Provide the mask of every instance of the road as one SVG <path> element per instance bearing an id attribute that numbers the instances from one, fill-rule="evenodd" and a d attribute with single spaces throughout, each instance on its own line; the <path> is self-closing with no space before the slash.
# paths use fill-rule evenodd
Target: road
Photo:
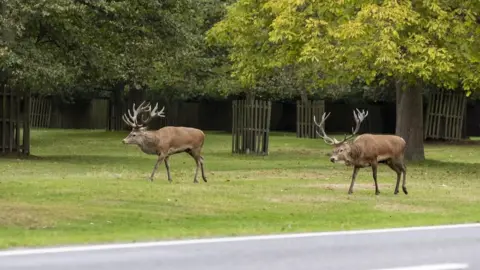
<path id="1" fill-rule="evenodd" d="M 48 248 L 42 249 L 25 249 L 0 251 L 0 269 L 19 270 L 78 270 L 92 269 L 113 270 L 149 270 L 166 269 L 185 270 L 189 269 L 202 270 L 235 270 L 239 269 L 296 270 L 324 269 L 335 270 L 435 270 L 480 269 L 480 224 L 459 225 L 432 227 L 401 228 L 397 229 L 296 234 L 190 240 L 143 243 Z"/>

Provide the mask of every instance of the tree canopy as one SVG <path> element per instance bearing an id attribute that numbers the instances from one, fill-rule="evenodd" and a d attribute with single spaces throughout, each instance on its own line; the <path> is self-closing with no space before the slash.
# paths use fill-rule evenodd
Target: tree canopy
<path id="1" fill-rule="evenodd" d="M 0 47 L 0 67 L 4 75 L 7 70 L 9 75 L 3 77 L 3 81 L 15 86 L 48 92 L 55 91 L 63 92 L 72 88 L 93 89 L 112 86 L 119 81 L 138 87 L 164 87 L 193 81 L 198 77 L 199 67 L 208 67 L 211 60 L 202 55 L 204 27 L 209 21 L 211 6 L 220 6 L 223 1 L 215 0 L 164 0 L 160 1 L 138 0 L 107 0 L 2 0 L 0 17 L 2 36 Z"/>
<path id="2" fill-rule="evenodd" d="M 461 87 L 468 91 L 476 89 L 480 86 L 478 75 L 479 69 L 479 25 L 477 21 L 480 11 L 478 1 L 459 1 L 425 0 L 412 1 L 394 0 L 361 1 L 311 0 L 240 0 L 229 7 L 226 18 L 214 26 L 209 33 L 210 41 L 228 46 L 236 76 L 245 84 L 250 85 L 270 70 L 294 64 L 302 68 L 312 79 L 316 86 L 336 85 L 350 82 L 359 78 L 369 83 L 383 83 L 389 78 L 403 78 L 409 81 L 423 80 L 447 88 Z"/>

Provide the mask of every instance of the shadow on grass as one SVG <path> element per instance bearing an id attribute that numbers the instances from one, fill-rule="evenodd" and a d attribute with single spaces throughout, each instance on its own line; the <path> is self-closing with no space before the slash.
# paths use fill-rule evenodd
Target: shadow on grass
<path id="1" fill-rule="evenodd" d="M 120 164 L 130 165 L 131 164 L 139 164 L 140 160 L 148 162 L 151 158 L 152 163 L 156 160 L 156 156 L 151 156 L 145 155 L 144 157 L 124 156 L 118 156 L 96 155 L 56 155 L 40 156 L 32 155 L 20 158 L 16 155 L 2 155 L 0 158 L 5 159 L 16 159 L 27 160 L 36 162 L 55 163 L 77 164 L 80 165 L 108 165 L 117 166 Z"/>
<path id="2" fill-rule="evenodd" d="M 442 146 L 465 146 L 480 145 L 480 140 L 476 140 L 474 137 L 473 139 L 469 138 L 470 139 L 463 139 L 456 141 L 451 140 L 433 139 L 427 139 L 424 143 L 425 145 Z"/>
<path id="3" fill-rule="evenodd" d="M 85 165 L 94 165 L 129 166 L 133 164 L 142 164 L 146 162 L 155 162 L 156 157 L 152 155 L 134 156 L 97 155 L 56 155 L 40 156 L 32 155 L 20 158 L 15 154 L 11 155 L 0 155 L 0 159 L 17 159 L 28 160 L 36 162 L 72 164 Z M 446 171 L 460 171 L 476 173 L 480 167 L 480 163 L 466 163 L 451 161 L 443 161 L 428 159 L 421 162 L 408 162 L 406 167 L 413 166 L 417 168 L 424 168 L 441 169 Z M 254 160 L 263 159 L 266 157 L 260 156 L 231 155 L 231 153 L 225 154 L 216 153 L 213 157 L 220 158 L 230 158 L 240 160 Z M 286 160 L 291 159 L 291 156 L 287 155 L 280 155 L 273 157 L 267 157 L 277 161 L 285 159 Z M 183 153 L 175 155 L 178 156 L 183 155 Z M 188 159 L 182 162 L 189 162 Z M 208 154 L 205 159 L 208 160 Z"/>
<path id="4" fill-rule="evenodd" d="M 45 137 L 52 139 L 67 138 L 89 138 L 94 139 L 111 138 L 124 137 L 128 135 L 130 131 L 116 131 L 94 130 L 81 130 L 69 129 L 63 130 L 60 129 L 56 130 L 49 130 L 47 131 L 43 130 L 39 130 L 35 131 L 35 136 L 32 136 L 32 139 L 36 139 L 38 140 L 45 139 Z"/>
<path id="5" fill-rule="evenodd" d="M 480 163 L 469 163 L 450 161 L 442 161 L 438 160 L 426 159 L 425 161 L 419 162 L 410 162 L 406 165 L 412 165 L 417 167 L 430 168 L 442 169 L 446 171 L 467 171 L 478 172 L 478 168 L 480 167 Z"/>

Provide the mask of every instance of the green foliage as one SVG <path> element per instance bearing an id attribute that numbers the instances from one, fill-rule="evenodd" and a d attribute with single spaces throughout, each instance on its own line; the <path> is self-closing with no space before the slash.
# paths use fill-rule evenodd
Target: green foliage
<path id="1" fill-rule="evenodd" d="M 480 29 L 477 19 L 480 13 L 480 7 L 477 1 L 452 1 L 430 0 L 411 1 L 385 0 L 381 1 L 291 0 L 240 0 L 229 7 L 227 16 L 208 32 L 209 42 L 221 44 L 229 48 L 235 76 L 245 85 L 254 85 L 272 69 L 295 65 L 307 71 L 315 87 L 330 87 L 334 85 L 346 85 L 356 80 L 378 85 L 386 84 L 389 80 L 402 79 L 408 82 L 421 81 L 452 89 L 461 87 L 468 91 L 479 89 Z"/>
<path id="2" fill-rule="evenodd" d="M 142 87 L 146 85 L 161 72 L 163 77 L 179 77 L 178 66 L 188 59 L 201 39 L 197 34 L 196 25 L 201 24 L 203 20 L 202 14 L 198 12 L 202 1 L 180 0 L 151 1 L 143 0 L 116 1 L 96 0 L 42 0 L 36 1 L 2 0 L 2 33 L 10 38 L 4 38 L 0 46 L 0 69 L 10 71 L 9 84 L 37 90 L 52 91 L 70 89 L 107 88 L 119 81 Z"/>
<path id="3" fill-rule="evenodd" d="M 188 43 L 185 50 L 178 54 L 168 56 L 168 61 L 155 61 L 154 70 L 155 74 L 149 82 L 150 88 L 158 94 L 160 94 L 170 99 L 179 99 L 200 98 L 204 96 L 216 97 L 226 96 L 231 92 L 238 88 L 235 81 L 228 76 L 228 67 L 226 56 L 226 51 L 216 46 L 208 46 L 204 40 L 205 32 L 216 22 L 223 16 L 227 4 L 234 0 L 200 0 L 191 2 L 195 9 L 195 14 L 190 15 L 192 19 L 183 20 L 184 26 L 188 29 L 189 37 Z"/>

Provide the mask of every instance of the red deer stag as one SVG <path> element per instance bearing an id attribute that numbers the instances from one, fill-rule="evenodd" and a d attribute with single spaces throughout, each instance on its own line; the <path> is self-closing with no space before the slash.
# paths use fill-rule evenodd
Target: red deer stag
<path id="1" fill-rule="evenodd" d="M 202 177 L 205 183 L 207 180 L 204 171 L 203 157 L 201 155 L 201 151 L 204 143 L 205 135 L 201 130 L 195 128 L 187 127 L 168 126 L 155 130 L 147 130 L 147 124 L 155 117 L 165 117 L 164 111 L 165 106 L 157 113 L 158 104 L 152 109 L 149 103 L 144 105 L 144 100 L 136 109 L 133 103 L 133 114 L 128 109 L 128 117 L 125 113 L 122 118 L 126 124 L 132 127 L 132 131 L 122 142 L 125 144 L 133 144 L 138 145 L 143 152 L 150 155 L 157 155 L 158 157 L 149 180 L 152 181 L 159 164 L 163 161 L 165 165 L 169 182 L 172 182 L 168 161 L 170 156 L 174 154 L 185 152 L 191 156 L 196 161 L 196 169 L 194 179 L 194 183 L 198 183 L 197 178 L 199 166 L 201 169 Z M 149 113 L 145 120 L 142 113 Z M 141 121 L 139 124 L 139 115 L 141 115 Z"/>
<path id="2" fill-rule="evenodd" d="M 380 193 L 377 182 L 377 171 L 378 163 L 384 163 L 397 173 L 397 180 L 394 194 L 398 194 L 401 175 L 403 172 L 403 178 L 402 189 L 405 194 L 408 194 L 406 183 L 406 167 L 404 161 L 404 152 L 406 147 L 406 143 L 404 139 L 398 136 L 390 135 L 363 134 L 356 137 L 353 141 L 349 141 L 359 130 L 361 124 L 368 114 L 368 112 L 357 110 L 357 114 L 354 110 L 353 113 L 356 125 L 355 129 L 352 128 L 352 135 L 346 136 L 342 141 L 338 141 L 327 136 L 324 129 L 325 120 L 329 117 L 330 113 L 322 115 L 322 119 L 320 125 L 316 120 L 314 115 L 314 124 L 319 127 L 321 134 L 317 131 L 318 136 L 322 138 L 327 144 L 335 146 L 330 157 L 330 162 L 343 162 L 348 166 L 354 166 L 351 183 L 348 194 L 353 193 L 353 188 L 359 169 L 371 166 L 375 185 L 375 192 L 377 196 Z"/>

